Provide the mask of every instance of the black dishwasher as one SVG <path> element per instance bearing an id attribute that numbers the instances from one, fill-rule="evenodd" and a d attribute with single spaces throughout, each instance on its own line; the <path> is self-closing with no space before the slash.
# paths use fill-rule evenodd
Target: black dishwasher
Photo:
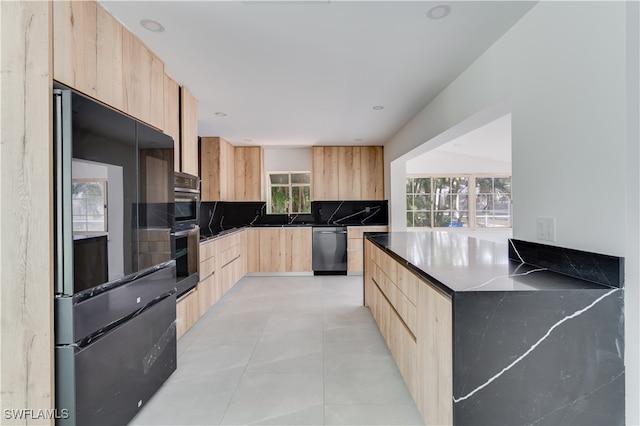
<path id="1" fill-rule="evenodd" d="M 342 226 L 336 227 L 313 227 L 312 257 L 312 262 L 314 275 L 347 275 L 347 234 L 346 227 Z"/>

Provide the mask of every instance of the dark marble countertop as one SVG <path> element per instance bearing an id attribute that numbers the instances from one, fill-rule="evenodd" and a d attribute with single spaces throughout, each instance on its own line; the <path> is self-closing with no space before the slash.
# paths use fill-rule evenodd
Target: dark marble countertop
<path id="1" fill-rule="evenodd" d="M 204 242 L 249 228 L 291 228 L 310 227 L 308 228 L 317 227 L 334 227 L 338 226 L 355 227 L 389 226 L 386 224 L 367 224 L 357 225 L 353 224 L 343 225 L 333 225 L 309 223 L 293 223 L 287 224 L 265 223 L 260 224 L 244 225 L 225 227 L 200 228 L 200 242 Z"/>
<path id="2" fill-rule="evenodd" d="M 607 287 L 598 284 L 565 275 L 543 268 L 510 260 L 508 254 L 508 242 L 501 244 L 444 231 L 429 231 L 427 232 L 404 232 L 367 235 L 368 239 L 418 275 L 429 281 L 444 293 L 451 296 L 457 292 L 490 291 L 528 291 L 551 290 L 593 289 L 602 289 Z"/>

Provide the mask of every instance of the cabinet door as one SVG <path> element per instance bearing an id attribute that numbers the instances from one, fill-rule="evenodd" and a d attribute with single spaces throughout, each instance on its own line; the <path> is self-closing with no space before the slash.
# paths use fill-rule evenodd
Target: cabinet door
<path id="1" fill-rule="evenodd" d="M 339 147 L 338 166 L 339 179 L 338 180 L 338 198 L 341 200 L 356 200 L 361 199 L 361 147 Z"/>
<path id="2" fill-rule="evenodd" d="M 384 167 L 383 146 L 369 146 L 367 147 L 361 147 L 360 154 L 360 178 L 361 186 L 359 199 L 366 200 L 384 200 Z"/>
<path id="3" fill-rule="evenodd" d="M 262 183 L 263 167 L 263 149 L 260 147 L 239 147 L 234 147 L 235 163 L 235 175 L 234 180 L 235 194 L 234 199 L 237 201 L 263 201 L 263 187 Z"/>
<path id="4" fill-rule="evenodd" d="M 180 135 L 180 124 L 179 85 L 165 73 L 164 80 L 164 133 L 172 137 L 174 141 L 174 171 L 180 171 L 181 158 Z"/>
<path id="5" fill-rule="evenodd" d="M 97 66 L 96 73 L 96 98 L 101 101 L 119 110 L 123 110 L 124 104 L 123 75 L 123 36 L 124 30 L 121 24 L 110 14 L 100 6 L 98 4 L 97 11 L 96 62 Z"/>
<path id="6" fill-rule="evenodd" d="M 179 338 L 187 331 L 191 328 L 191 326 L 197 322 L 200 317 L 198 290 L 197 287 L 195 290 L 187 295 L 176 303 L 176 328 L 177 338 Z"/>
<path id="7" fill-rule="evenodd" d="M 453 391 L 452 370 L 453 366 L 452 345 L 452 304 L 450 300 L 425 283 L 420 283 L 418 290 L 417 319 L 417 366 L 416 375 L 418 379 L 416 399 L 418 408 L 427 424 L 453 424 L 453 405 L 452 401 Z"/>
<path id="8" fill-rule="evenodd" d="M 313 168 L 312 195 L 314 200 L 339 200 L 339 164 L 338 160 L 340 154 L 339 147 L 331 146 L 323 147 L 312 147 Z"/>
<path id="9" fill-rule="evenodd" d="M 180 122 L 182 139 L 181 142 L 181 172 L 188 173 L 194 175 L 199 175 L 198 164 L 198 101 L 185 87 L 181 87 L 181 118 Z"/>
<path id="10" fill-rule="evenodd" d="M 284 254 L 285 244 L 285 229 L 260 229 L 259 248 L 259 272 L 280 272 L 285 270 L 286 266 L 286 259 Z"/>
<path id="11" fill-rule="evenodd" d="M 63 2 L 52 2 L 53 12 L 53 56 L 54 66 L 53 71 L 54 79 L 92 97 L 96 97 L 97 59 L 97 3 L 92 1 L 73 1 Z"/>
<path id="12" fill-rule="evenodd" d="M 201 201 L 232 201 L 234 198 L 234 189 L 233 185 L 234 177 L 234 147 L 222 138 L 218 137 L 202 137 L 200 140 L 200 166 L 201 188 Z"/>
<path id="13" fill-rule="evenodd" d="M 123 31 L 123 67 L 124 107 L 125 112 L 157 128 L 163 128 L 164 114 L 164 64 L 134 35 L 127 31 Z"/>
<path id="14" fill-rule="evenodd" d="M 284 230 L 285 234 L 285 247 L 284 254 L 286 262 L 285 272 L 312 272 L 312 228 L 290 228 Z"/>

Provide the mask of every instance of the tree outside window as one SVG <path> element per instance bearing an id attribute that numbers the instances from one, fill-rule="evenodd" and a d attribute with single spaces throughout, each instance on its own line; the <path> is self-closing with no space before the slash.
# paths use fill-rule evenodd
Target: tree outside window
<path id="1" fill-rule="evenodd" d="M 406 195 L 407 227 L 460 227 L 469 228 L 512 227 L 511 198 L 511 177 L 501 176 L 463 175 L 465 176 L 412 176 L 406 178 Z M 475 187 L 475 191 L 468 190 Z"/>
<path id="2" fill-rule="evenodd" d="M 289 214 L 310 213 L 311 209 L 310 194 L 310 172 L 273 172 L 268 175 L 269 181 L 269 194 L 268 213 L 277 214 Z"/>

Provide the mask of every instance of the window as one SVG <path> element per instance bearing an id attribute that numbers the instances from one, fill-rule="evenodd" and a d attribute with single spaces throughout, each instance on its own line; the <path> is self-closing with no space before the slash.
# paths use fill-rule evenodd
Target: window
<path id="1" fill-rule="evenodd" d="M 72 182 L 72 199 L 73 233 L 102 233 L 107 232 L 108 228 L 107 207 L 107 181 L 102 179 L 74 179 Z"/>
<path id="2" fill-rule="evenodd" d="M 275 214 L 289 214 L 310 213 L 311 209 L 310 196 L 310 172 L 273 172 L 268 174 L 269 192 L 268 213 Z"/>
<path id="3" fill-rule="evenodd" d="M 462 227 L 474 229 L 479 228 L 511 227 L 511 177 L 501 176 L 462 175 L 464 176 L 411 176 L 406 179 L 406 197 L 407 227 Z M 475 191 L 468 190 L 475 187 Z"/>

